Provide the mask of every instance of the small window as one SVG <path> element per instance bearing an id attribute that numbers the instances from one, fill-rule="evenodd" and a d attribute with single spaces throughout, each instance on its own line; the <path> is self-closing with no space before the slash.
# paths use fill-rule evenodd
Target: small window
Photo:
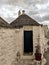
<path id="1" fill-rule="evenodd" d="M 33 32 L 31 31 L 24 31 L 24 54 L 32 54 L 33 52 Z"/>

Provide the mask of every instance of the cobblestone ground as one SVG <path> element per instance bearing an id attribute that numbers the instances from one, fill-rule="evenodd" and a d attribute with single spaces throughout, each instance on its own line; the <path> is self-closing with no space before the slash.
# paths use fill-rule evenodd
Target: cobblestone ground
<path id="1" fill-rule="evenodd" d="M 44 56 L 46 60 L 47 61 L 45 65 L 49 65 L 49 48 L 48 51 L 44 53 Z"/>

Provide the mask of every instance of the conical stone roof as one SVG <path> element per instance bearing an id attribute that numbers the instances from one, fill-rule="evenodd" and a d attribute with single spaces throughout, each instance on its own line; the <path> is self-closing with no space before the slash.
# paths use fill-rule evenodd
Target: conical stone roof
<path id="1" fill-rule="evenodd" d="M 23 14 L 21 15 L 13 21 L 10 25 L 12 25 L 14 27 L 18 27 L 30 25 L 37 26 L 41 25 L 33 19 L 27 15 L 25 14 Z"/>

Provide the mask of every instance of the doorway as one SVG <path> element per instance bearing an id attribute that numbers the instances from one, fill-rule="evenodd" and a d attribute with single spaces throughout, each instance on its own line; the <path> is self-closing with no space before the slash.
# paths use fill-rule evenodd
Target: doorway
<path id="1" fill-rule="evenodd" d="M 24 53 L 29 54 L 29 53 L 33 53 L 33 31 L 24 31 Z"/>

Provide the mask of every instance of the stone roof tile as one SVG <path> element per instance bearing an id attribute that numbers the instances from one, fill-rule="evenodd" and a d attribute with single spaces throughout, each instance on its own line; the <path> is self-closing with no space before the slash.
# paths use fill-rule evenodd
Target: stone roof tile
<path id="1" fill-rule="evenodd" d="M 12 25 L 14 27 L 19 27 L 28 25 L 39 26 L 40 24 L 33 19 L 27 15 L 25 14 L 23 14 L 21 15 L 13 21 L 10 25 Z"/>

